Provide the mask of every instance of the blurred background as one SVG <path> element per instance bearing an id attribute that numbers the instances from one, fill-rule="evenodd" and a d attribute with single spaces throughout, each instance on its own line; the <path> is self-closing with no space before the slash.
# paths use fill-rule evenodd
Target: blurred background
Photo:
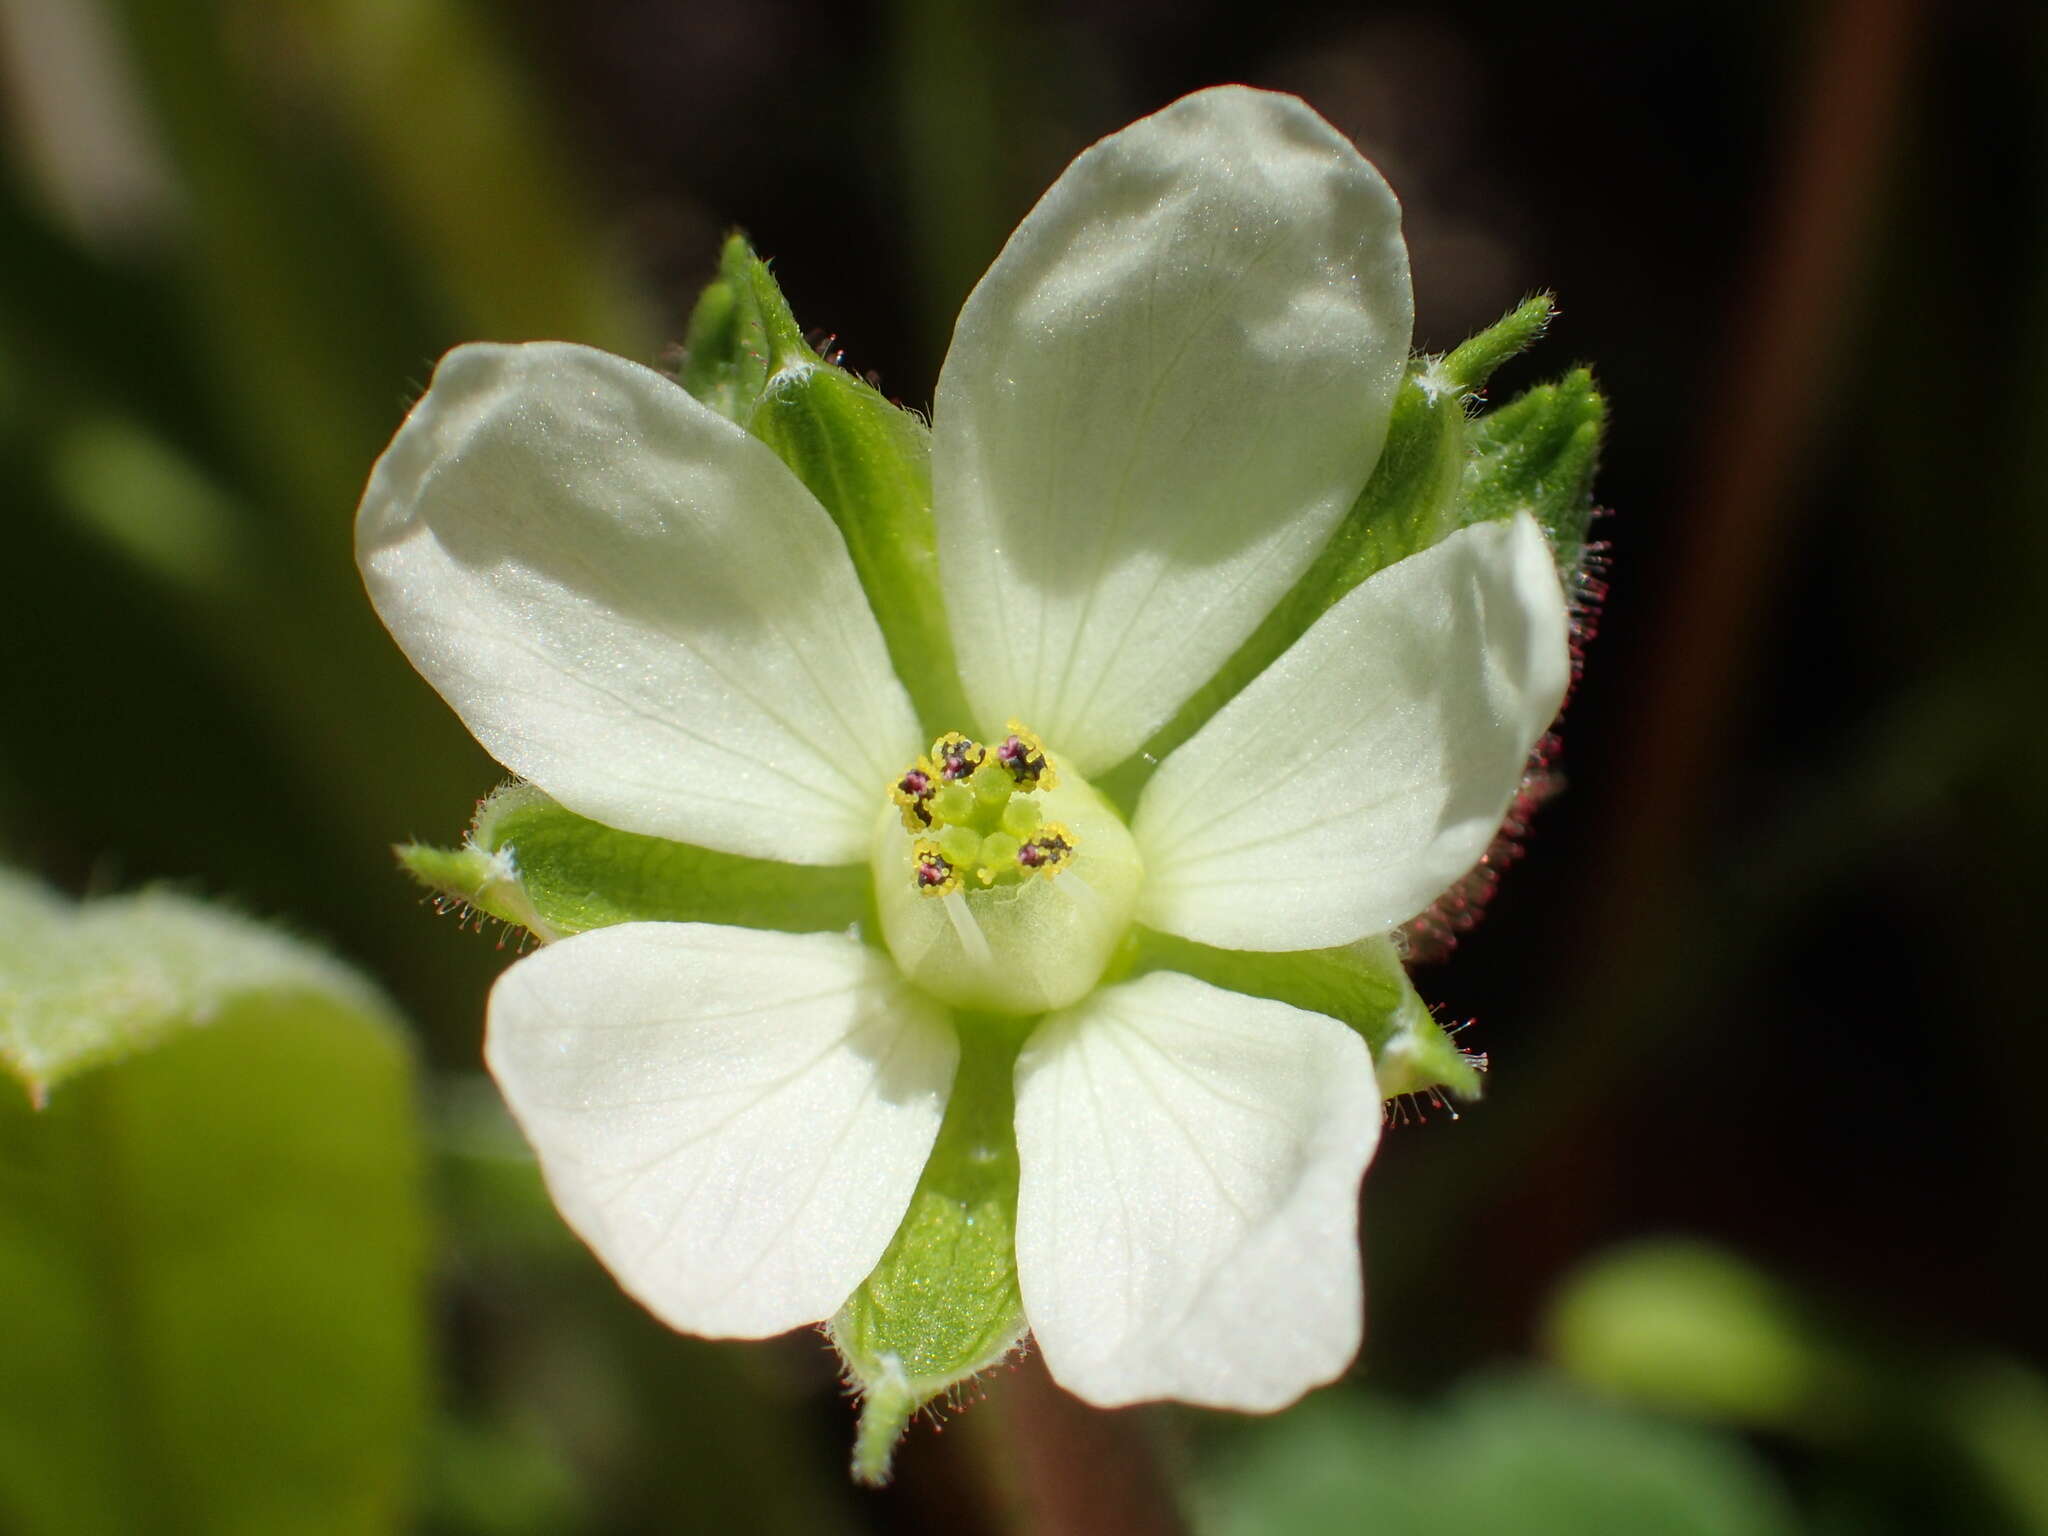
<path id="1" fill-rule="evenodd" d="M 0 0 L 0 859 L 82 895 L 166 881 L 312 936 L 386 987 L 415 1031 L 430 1200 L 425 1395 L 391 1519 L 428 1532 L 1029 1530 L 1719 1532 L 2048 1532 L 2048 1311 L 2035 1246 L 2048 1153 L 2036 971 L 2048 758 L 2048 479 L 2048 9 L 2028 0 L 1552 6 L 1340 3 L 550 0 Z M 1564 729 L 1566 780 L 1482 925 L 1417 983 L 1492 1061 L 1491 1097 L 1455 1116 L 1417 1104 L 1367 1181 L 1370 1341 L 1353 1378 L 1270 1422 L 1167 1409 L 1092 1416 L 1016 1368 L 943 1427 L 914 1431 L 889 1492 L 859 1493 L 844 1478 L 851 1419 L 819 1338 L 717 1347 L 669 1335 L 627 1303 L 551 1214 L 477 1064 L 484 991 L 513 950 L 433 911 L 390 860 L 394 840 L 455 841 L 498 774 L 376 626 L 350 561 L 350 518 L 366 472 L 443 349 L 464 339 L 569 338 L 660 361 L 735 224 L 772 260 L 796 311 L 904 403 L 925 407 L 958 303 L 1036 195 L 1085 144 L 1195 87 L 1229 79 L 1300 92 L 1380 165 L 1406 204 L 1422 349 L 1445 350 L 1537 287 L 1560 296 L 1551 337 L 1495 380 L 1495 399 L 1590 361 L 1614 406 L 1600 492 L 1612 590 Z M 308 1436 L 332 1410 L 305 1382 Z"/>

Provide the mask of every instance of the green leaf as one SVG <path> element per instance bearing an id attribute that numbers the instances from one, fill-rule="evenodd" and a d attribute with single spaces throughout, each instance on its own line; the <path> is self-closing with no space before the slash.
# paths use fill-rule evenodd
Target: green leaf
<path id="1" fill-rule="evenodd" d="M 550 940 L 595 928 L 631 921 L 704 922 L 796 932 L 838 931 L 860 921 L 868 909 L 870 876 L 866 866 L 803 866 L 737 856 L 614 829 L 575 815 L 527 784 L 509 784 L 484 801 L 464 845 L 459 850 L 407 844 L 396 849 L 401 862 L 417 879 L 442 895 Z"/>
<path id="2" fill-rule="evenodd" d="M 1012 1080 L 1019 1039 L 1015 1021 L 963 1014 L 959 1019 L 962 1053 L 946 1118 L 904 1222 L 874 1271 L 830 1322 L 830 1333 L 864 1402 L 852 1468 L 857 1480 L 872 1485 L 887 1481 L 893 1452 L 912 1414 L 931 1399 L 1002 1360 L 1016 1345 L 1026 1327 L 1015 1269 L 1014 1235 L 1018 1174 Z"/>
<path id="3" fill-rule="evenodd" d="M 374 990 L 340 963 L 258 924 L 163 890 L 107 899 L 79 908 L 15 874 L 0 869 L 0 1063 L 39 1105 L 60 1084 L 81 1071 L 133 1054 L 209 1015 L 223 997 L 312 997 L 341 1000 L 366 1016 L 385 1017 L 386 1006 Z"/>
<path id="4" fill-rule="evenodd" d="M 719 277 L 707 289 L 692 317 L 681 381 L 699 398 L 746 427 L 777 453 L 835 520 L 897 670 L 930 734 L 968 727 L 971 719 L 960 687 L 938 578 L 927 428 L 919 416 L 892 403 L 869 384 L 819 356 L 808 344 L 767 266 L 737 233 L 725 245 Z"/>
<path id="5" fill-rule="evenodd" d="M 1316 620 L 1373 573 L 1429 546 L 1473 520 L 1462 503 L 1472 429 L 1466 406 L 1497 367 L 1539 339 L 1553 311 L 1549 295 L 1530 298 L 1446 357 L 1414 359 L 1394 400 L 1385 442 L 1370 479 L 1316 560 L 1225 665 L 1131 759 L 1108 778 L 1108 792 L 1128 806 L 1155 767 L 1299 638 Z"/>
<path id="6" fill-rule="evenodd" d="M 1379 936 L 1345 946 L 1313 951 L 1267 952 L 1224 950 L 1140 928 L 1135 968 L 1140 971 L 1173 970 L 1228 990 L 1278 1001 L 1341 1020 L 1357 1030 L 1370 1046 L 1383 1098 L 1442 1088 L 1466 1099 L 1476 1099 L 1482 1093 L 1478 1061 L 1460 1050 L 1433 1017 L 1411 983 L 1393 941 Z"/>
<path id="7" fill-rule="evenodd" d="M 1821 1338 L 1795 1299 L 1769 1277 L 1716 1248 L 1696 1242 L 1661 1241 L 1638 1244 L 1603 1256 L 1567 1282 L 1554 1299 L 1545 1329 L 1548 1351 L 1559 1364 L 1592 1387 L 1675 1411 L 1751 1425 L 1789 1428 L 1831 1402 L 1870 1400 L 1869 1384 L 1843 1379 L 1847 1370 Z"/>
<path id="8" fill-rule="evenodd" d="M 0 982 L 8 1066 L 48 1093 L 46 1107 L 0 1092 L 0 1360 L 0 1529 L 26 1536 L 148 1532 L 341 1533 L 403 1528 L 425 1395 L 423 1209 L 410 1054 L 382 1003 L 338 966 L 232 915 L 159 892 L 73 908 L 10 880 L 0 890 Z"/>
<path id="9" fill-rule="evenodd" d="M 1472 423 L 1472 456 L 1463 473 L 1464 521 L 1477 522 L 1530 511 L 1549 534 L 1561 570 L 1571 579 L 1580 570 L 1593 509 L 1592 486 L 1606 427 L 1607 406 L 1588 369 L 1578 368 L 1555 382 L 1533 388 Z"/>

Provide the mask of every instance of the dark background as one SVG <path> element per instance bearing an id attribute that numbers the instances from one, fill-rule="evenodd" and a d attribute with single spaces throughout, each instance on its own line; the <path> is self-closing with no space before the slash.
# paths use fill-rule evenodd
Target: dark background
<path id="1" fill-rule="evenodd" d="M 2048 565 L 2041 420 L 2048 404 L 2048 9 L 2019 0 L 1573 6 L 813 3 L 117 3 L 54 8 L 13 0 L 4 46 L 9 136 L 0 182 L 0 571 L 0 853 L 77 893 L 169 880 L 311 933 L 383 980 L 419 1028 L 440 1152 L 442 1425 L 422 1454 L 422 1521 L 437 1530 L 1004 1528 L 1164 1480 L 1216 1529 L 1538 1529 L 1533 1507 L 1367 1520 L 1358 1499 L 1399 1501 L 1374 1436 L 1437 1434 L 1456 1451 L 1470 1394 L 1529 1392 L 1524 1417 L 1558 1423 L 1598 1402 L 1714 1459 L 1670 1526 L 1556 1499 L 1561 1529 L 2048 1529 L 2039 1182 L 2048 1165 L 2036 1072 Z M 1612 589 L 1564 728 L 1566 779 L 1482 925 L 1417 982 L 1493 1061 L 1487 1101 L 1393 1131 L 1366 1188 L 1371 1337 L 1357 1380 L 1266 1426 L 1167 1409 L 1084 1429 L 1024 1371 L 1000 1375 L 955 1433 L 914 1435 L 896 1491 L 862 1496 L 837 1478 L 849 1424 L 818 1344 L 699 1346 L 644 1322 L 539 1209 L 474 1076 L 484 988 L 510 952 L 433 915 L 387 860 L 394 839 L 454 841 L 497 774 L 375 627 L 349 562 L 349 519 L 366 469 L 443 348 L 467 338 L 573 337 L 656 361 L 736 224 L 771 258 L 797 313 L 907 404 L 927 406 L 952 314 L 1015 220 L 1080 147 L 1193 88 L 1229 79 L 1300 92 L 1380 165 L 1405 203 L 1423 350 L 1445 350 L 1537 287 L 1559 295 L 1551 337 L 1495 380 L 1496 399 L 1588 360 L 1613 403 L 1599 498 Z M 1677 1257 L 1736 1289 L 1805 1387 L 1714 1389 L 1686 1361 L 1741 1357 L 1690 1280 L 1663 1291 L 1643 1258 Z M 1293 1436 L 1332 1494 L 1314 1513 L 1269 1502 Z M 1745 1513 L 1705 1513 L 1726 1486 L 1754 1491 Z M 1637 1306 L 1680 1334 L 1628 1335 Z"/>

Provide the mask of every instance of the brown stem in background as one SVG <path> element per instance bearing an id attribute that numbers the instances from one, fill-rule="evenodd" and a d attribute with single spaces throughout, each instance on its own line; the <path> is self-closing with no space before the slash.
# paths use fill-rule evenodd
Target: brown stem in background
<path id="1" fill-rule="evenodd" d="M 1643 723 L 1613 784 L 1608 843 L 1597 862 L 1582 950 L 1610 957 L 1601 974 L 1624 985 L 1574 999 L 1572 1048 L 1552 1057 L 1540 1081 L 1517 1086 L 1518 1127 L 1553 1124 L 1562 1103 L 1585 1104 L 1613 1085 L 1655 1021 L 1639 1017 L 1628 1001 L 1642 981 L 1676 962 L 1689 876 L 1713 791 L 1713 773 L 1741 686 L 1755 665 L 1758 640 L 1774 628 L 1771 616 L 1785 552 L 1806 509 L 1797 493 L 1813 441 L 1823 426 L 1845 318 L 1866 270 L 1867 233 L 1921 21 L 1921 0 L 1832 0 L 1813 31 L 1807 69 L 1792 85 L 1785 164 L 1729 326 L 1733 341 L 1705 420 L 1689 501 L 1680 509 L 1660 628 L 1650 636 L 1632 716 Z"/>
<path id="2" fill-rule="evenodd" d="M 1645 672 L 1644 729 L 1618 791 L 1594 932 L 1610 941 L 1630 932 L 1642 916 L 1644 895 L 1689 849 L 1737 686 L 1750 670 L 1757 634 L 1767 628 L 1788 531 L 1803 511 L 1795 492 L 1822 418 L 1846 309 L 1865 273 L 1866 234 L 1882 165 L 1890 145 L 1920 10 L 1917 0 L 1833 0 L 1813 37 L 1810 67 L 1796 88 L 1788 161 L 1763 224 L 1764 238 L 1732 323 L 1734 342 L 1708 421 L 1691 503 L 1681 519 L 1665 620 Z"/>
<path id="3" fill-rule="evenodd" d="M 1567 1030 L 1556 1049 L 1498 1088 L 1435 1201 L 1414 1216 L 1399 1268 L 1381 1275 L 1395 1295 L 1429 1284 L 1429 1266 L 1501 1177 L 1553 1134 L 1561 1117 L 1580 1119 L 1615 1090 L 1661 1030 L 1682 1022 L 1686 940 L 1703 894 L 1695 875 L 1716 759 L 1772 612 L 1786 550 L 1806 509 L 1797 493 L 1811 445 L 1822 428 L 1844 320 L 1866 271 L 1866 236 L 1922 19 L 1922 0 L 1833 0 L 1815 17 L 1805 68 L 1789 81 L 1783 166 L 1758 225 L 1760 236 L 1725 329 L 1732 339 L 1700 435 L 1687 504 L 1671 510 L 1679 522 L 1660 594 L 1662 623 L 1645 639 L 1646 662 L 1632 670 L 1637 696 L 1622 707 L 1641 726 L 1612 778 L 1608 843 L 1587 866 L 1588 920 L 1573 955 L 1600 954 L 1592 985 L 1559 982 Z"/>
<path id="4" fill-rule="evenodd" d="M 1014 1366 L 990 1378 L 987 1403 L 956 1426 L 974 1436 L 988 1491 L 1006 1505 L 1007 1525 L 1020 1536 L 1183 1536 L 1174 1496 L 1150 1444 L 1140 1412 L 1095 1410 L 1056 1387 L 1034 1352 Z"/>

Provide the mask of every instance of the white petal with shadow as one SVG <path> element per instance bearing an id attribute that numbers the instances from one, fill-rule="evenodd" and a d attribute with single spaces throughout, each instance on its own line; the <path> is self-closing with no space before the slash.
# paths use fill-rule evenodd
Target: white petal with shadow
<path id="1" fill-rule="evenodd" d="M 627 1291 L 674 1328 L 709 1336 L 762 1338 L 830 1316 L 879 1260 L 905 1212 L 942 1119 L 959 1047 L 942 1009 L 907 989 L 883 957 L 844 934 L 795 935 L 697 924 L 633 923 L 595 930 L 543 948 L 510 968 L 492 990 L 486 1059 L 539 1161 L 557 1207 Z"/>
<path id="2" fill-rule="evenodd" d="M 1520 784 L 1530 753 L 1555 718 L 1570 679 L 1569 616 L 1547 542 L 1533 519 L 1526 515 L 1464 529 L 1371 577 L 1347 595 L 1161 766 L 1143 794 L 1132 828 L 1149 872 L 1138 920 L 1189 939 L 1226 948 L 1287 950 L 1335 946 L 1391 929 L 1422 911 L 1486 853 Z"/>
<path id="3" fill-rule="evenodd" d="M 1017 1069 L 1017 1127 L 1021 1170 L 1016 1254 L 1026 1312 L 1054 1379 L 1089 1402 L 1106 1407 L 1161 1398 L 1253 1411 L 1276 1410 L 1343 1372 L 1357 1351 L 1363 1326 L 1356 1193 L 1379 1136 L 1380 1102 L 1369 1053 L 1354 1031 L 1322 1015 L 1221 990 L 1177 973 L 1156 973 L 1104 991 L 1043 1023 L 1028 1042 Z"/>
<path id="4" fill-rule="evenodd" d="M 767 447 L 653 371 L 583 346 L 540 341 L 522 346 L 475 344 L 454 349 L 374 470 L 357 518 L 357 556 L 374 606 L 410 660 L 501 763 L 577 812 L 617 828 L 802 864 L 864 860 L 878 796 L 919 742 L 914 720 L 842 542 L 827 513 Z"/>
<path id="5" fill-rule="evenodd" d="M 1378 173 L 1330 126 L 1296 98 L 1226 86 L 1197 93 L 1095 145 L 1075 161 L 1020 226 L 964 307 L 935 395 L 933 462 L 941 573 L 964 683 L 985 728 L 1019 716 L 1089 776 L 1129 754 L 1216 670 L 1304 569 L 1371 472 L 1409 345 L 1413 309 L 1398 205 Z"/>

